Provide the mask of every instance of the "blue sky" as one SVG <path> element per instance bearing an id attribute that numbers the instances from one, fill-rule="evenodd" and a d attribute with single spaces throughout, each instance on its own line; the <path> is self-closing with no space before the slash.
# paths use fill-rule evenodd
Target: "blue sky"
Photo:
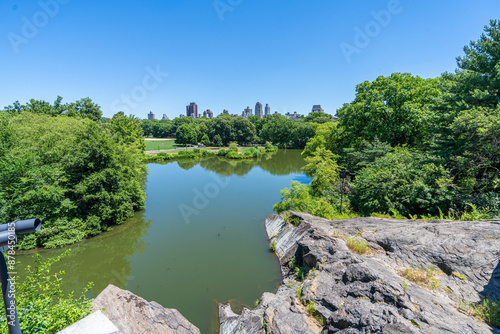
<path id="1" fill-rule="evenodd" d="M 111 116 L 119 110 L 144 118 L 150 110 L 160 117 L 165 113 L 171 118 L 185 112 L 185 105 L 196 101 L 200 111 L 210 109 L 217 115 L 227 108 L 231 113 L 241 113 L 246 106 L 254 107 L 256 102 L 269 103 L 272 111 L 309 113 L 313 104 L 321 104 L 325 111 L 332 114 L 340 107 L 354 98 L 356 84 L 395 72 L 408 72 L 426 78 L 439 76 L 443 71 L 455 71 L 457 57 L 471 40 L 477 40 L 490 19 L 499 18 L 500 4 L 499 0 L 413 1 L 409 0 L 355 1 L 316 0 L 312 1 L 188 0 L 145 1 L 47 0 L 36 1 L 0 0 L 0 74 L 0 108 L 19 100 L 22 104 L 33 98 L 53 102 L 59 94 L 67 103 L 88 96 L 101 107 L 105 116 Z"/>

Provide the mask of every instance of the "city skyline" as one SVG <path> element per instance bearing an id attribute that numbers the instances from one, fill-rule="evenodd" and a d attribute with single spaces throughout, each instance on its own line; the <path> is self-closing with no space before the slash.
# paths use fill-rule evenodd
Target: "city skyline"
<path id="1" fill-rule="evenodd" d="M 206 117 L 211 119 L 223 114 L 229 114 L 236 117 L 240 116 L 245 118 L 251 116 L 259 116 L 262 118 L 269 115 L 276 114 L 281 114 L 280 112 L 276 111 L 272 114 L 269 104 L 265 104 L 265 114 L 262 110 L 262 103 L 257 101 L 254 114 L 253 109 L 248 106 L 240 113 L 242 114 L 234 113 L 230 113 L 227 109 L 223 109 L 223 111 L 215 116 L 214 112 L 210 109 L 206 109 L 201 115 L 197 111 L 199 107 L 196 102 L 192 102 L 188 105 L 186 105 L 186 114 L 179 114 L 179 117 L 194 117 L 192 118 Z M 293 119 L 297 119 L 310 113 L 302 114 L 296 111 L 283 113 L 286 117 Z M 327 113 L 321 108 L 321 105 L 313 105 L 311 113 L 312 112 L 318 111 Z M 151 110 L 150 113 L 147 115 L 149 120 L 155 119 L 155 115 Z M 164 113 L 162 119 L 169 119 Z M 335 118 L 335 114 L 331 116 Z M 140 118 L 140 116 L 136 116 Z"/>

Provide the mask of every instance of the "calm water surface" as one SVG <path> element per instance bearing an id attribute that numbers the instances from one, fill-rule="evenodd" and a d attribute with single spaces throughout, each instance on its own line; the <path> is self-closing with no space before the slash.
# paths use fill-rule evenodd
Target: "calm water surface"
<path id="1" fill-rule="evenodd" d="M 278 261 L 270 251 L 263 224 L 265 217 L 273 212 L 272 207 L 281 198 L 280 189 L 289 186 L 291 180 L 307 181 L 300 169 L 305 164 L 298 150 L 282 150 L 257 160 L 245 161 L 227 161 L 215 157 L 199 161 L 190 160 L 165 164 L 148 164 L 149 172 L 146 185 L 146 208 L 112 231 L 71 246 L 71 254 L 55 266 L 56 270 L 65 269 L 64 284 L 65 291 L 81 291 L 88 281 L 96 283 L 91 294 L 96 295 L 110 283 L 133 292 L 149 301 L 153 300 L 168 308 L 176 308 L 204 333 L 215 333 L 218 327 L 217 318 L 217 303 L 230 301 L 236 311 L 244 305 L 254 307 L 255 301 L 266 291 L 274 292 L 281 280 Z M 42 251 L 42 257 L 52 257 L 61 253 L 65 249 Z M 22 267 L 33 262 L 30 255 L 18 256 Z"/>

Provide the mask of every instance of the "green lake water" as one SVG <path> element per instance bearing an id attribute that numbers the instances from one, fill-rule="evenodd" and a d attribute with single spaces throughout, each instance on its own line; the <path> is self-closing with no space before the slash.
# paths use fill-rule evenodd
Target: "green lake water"
<path id="1" fill-rule="evenodd" d="M 145 186 L 147 197 L 145 210 L 138 212 L 125 223 L 104 234 L 71 246 L 72 251 L 63 261 L 54 265 L 54 270 L 65 270 L 64 280 L 64 290 L 81 292 L 87 282 L 95 282 L 91 292 L 94 297 L 109 284 L 124 288 L 150 301 L 154 300 L 165 307 L 178 309 L 187 319 L 200 328 L 202 333 L 216 333 L 218 326 L 217 303 L 230 301 L 237 312 L 243 305 L 253 308 L 257 299 L 266 291 L 275 292 L 281 281 L 279 263 L 270 250 L 263 223 L 266 216 L 273 212 L 272 206 L 281 199 L 280 190 L 289 186 L 291 180 L 308 181 L 300 169 L 305 163 L 298 150 L 281 150 L 256 160 L 242 161 L 229 161 L 213 157 L 201 161 L 189 160 L 163 164 L 148 164 L 149 172 Z M 17 256 L 21 263 L 17 271 L 22 275 L 22 267 L 33 262 L 30 255 Z M 41 251 L 42 258 L 57 256 L 66 249 Z"/>

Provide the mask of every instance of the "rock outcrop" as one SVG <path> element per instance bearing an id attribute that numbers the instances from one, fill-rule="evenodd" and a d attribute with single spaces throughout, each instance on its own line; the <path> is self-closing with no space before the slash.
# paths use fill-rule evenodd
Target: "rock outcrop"
<path id="1" fill-rule="evenodd" d="M 168 309 L 153 301 L 149 302 L 142 298 L 126 290 L 123 290 L 111 284 L 97 296 L 93 302 L 93 311 L 101 310 L 112 322 L 119 330 L 121 334 L 134 334 L 138 333 L 159 334 L 200 334 L 199 329 L 192 324 L 186 319 L 176 309 Z"/>
<path id="2" fill-rule="evenodd" d="M 234 314 L 229 304 L 219 304 L 219 313 L 221 334 L 238 333 L 350 333 L 500 333 L 499 331 L 464 311 L 464 305 L 481 301 L 485 297 L 500 299 L 500 221 L 451 222 L 447 221 L 412 221 L 371 218 L 362 218 L 332 221 L 302 213 L 290 212 L 290 220 L 296 224 L 285 222 L 279 215 L 271 215 L 266 218 L 266 230 L 273 243 L 283 274 L 283 283 L 276 293 L 264 293 L 255 309 L 244 309 L 241 315 Z M 363 249 L 353 246 L 355 242 L 370 249 L 363 254 Z"/>

